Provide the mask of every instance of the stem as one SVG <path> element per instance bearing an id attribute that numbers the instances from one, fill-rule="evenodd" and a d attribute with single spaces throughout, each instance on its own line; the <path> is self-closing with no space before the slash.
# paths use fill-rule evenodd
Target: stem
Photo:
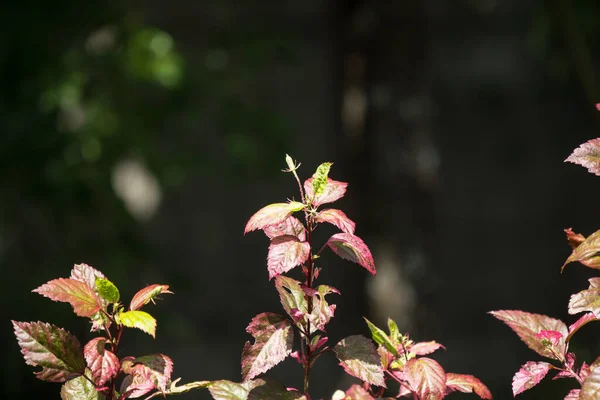
<path id="1" fill-rule="evenodd" d="M 308 392 L 310 377 L 310 373 L 313 361 L 313 355 L 311 351 L 311 326 L 310 318 L 307 319 L 304 340 L 304 353 L 305 357 L 304 370 L 304 393 L 306 397 L 310 398 Z M 306 279 L 306 284 L 308 288 L 312 289 L 314 277 L 314 266 L 312 250 L 308 260 L 308 265 Z M 312 217 L 307 214 L 307 241 L 310 246 L 313 228 Z M 311 295 L 306 294 L 307 300 L 307 313 L 309 317 L 312 313 L 313 309 L 313 300 Z"/>

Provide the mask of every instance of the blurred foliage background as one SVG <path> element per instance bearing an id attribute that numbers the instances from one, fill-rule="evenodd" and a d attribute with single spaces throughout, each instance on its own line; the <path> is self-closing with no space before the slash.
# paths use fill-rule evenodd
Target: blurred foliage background
<path id="1" fill-rule="evenodd" d="M 350 182 L 350 191 L 340 205 L 358 224 L 358 233 L 372 247 L 381 278 L 367 279 L 362 271 L 328 257 L 322 280 L 343 291 L 329 335 L 333 340 L 366 330 L 359 317 L 364 314 L 381 323 L 390 314 L 418 340 L 438 340 L 449 349 L 440 357 L 451 372 L 474 373 L 489 385 L 497 399 L 509 399 L 512 374 L 532 355 L 507 328 L 484 314 L 491 309 L 518 308 L 565 318 L 568 295 L 585 287 L 589 272 L 573 265 L 560 277 L 557 271 L 569 252 L 561 231 L 569 226 L 587 235 L 597 229 L 596 204 L 600 183 L 581 169 L 560 164 L 575 146 L 598 135 L 598 116 L 593 105 L 600 100 L 598 73 L 600 4 L 594 0 L 554 0 L 525 2 L 518 0 L 431 0 L 402 2 L 348 0 L 244 2 L 240 0 L 89 2 L 8 1 L 0 7 L 0 266 L 4 282 L 0 295 L 2 354 L 1 398 L 58 398 L 59 386 L 37 381 L 19 353 L 8 319 L 49 321 L 89 339 L 87 322 L 69 315 L 69 308 L 29 292 L 50 279 L 68 275 L 73 263 L 85 262 L 105 272 L 126 298 L 148 283 L 168 283 L 175 293 L 152 310 L 159 322 L 156 342 L 132 331 L 123 351 L 135 355 L 160 351 L 175 359 L 175 375 L 188 380 L 239 379 L 239 354 L 246 339 L 245 325 L 256 313 L 280 309 L 264 265 L 267 242 L 259 235 L 241 236 L 246 219 L 263 205 L 295 196 L 295 183 L 281 173 L 285 152 L 304 163 L 301 171 L 307 178 L 321 161 L 335 161 L 332 177 Z M 332 359 L 315 372 L 332 378 L 314 385 L 317 397 L 329 398 L 335 386 L 346 384 Z M 568 392 L 569 382 L 552 382 L 521 395 L 523 399 L 550 398 L 550 394 Z M 589 363 L 600 348 L 594 326 L 575 345 Z M 300 386 L 299 367 L 287 361 L 274 374 L 291 386 Z M 181 398 L 209 398 L 200 391 Z"/>

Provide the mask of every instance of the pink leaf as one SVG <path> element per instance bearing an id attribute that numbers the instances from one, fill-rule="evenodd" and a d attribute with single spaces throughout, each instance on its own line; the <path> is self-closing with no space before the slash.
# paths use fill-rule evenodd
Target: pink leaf
<path id="1" fill-rule="evenodd" d="M 313 300 L 313 310 L 310 316 L 311 326 L 311 333 L 315 330 L 325 331 L 325 326 L 333 317 L 336 306 L 334 305 L 329 305 L 325 299 L 325 295 L 332 293 L 339 293 L 336 289 L 326 285 L 320 285 L 317 289 L 317 293 L 312 296 Z"/>
<path id="2" fill-rule="evenodd" d="M 362 239 L 357 236 L 347 233 L 339 233 L 334 235 L 328 240 L 327 245 L 340 257 L 351 261 L 357 263 L 367 269 L 371 273 L 375 276 L 376 270 L 373 258 L 369 249 Z"/>
<path id="3" fill-rule="evenodd" d="M 600 137 L 595 139 L 592 139 L 587 142 L 582 144 L 576 149 L 572 153 L 565 161 L 580 165 L 588 169 L 589 172 L 594 174 L 600 176 Z"/>
<path id="4" fill-rule="evenodd" d="M 500 311 L 493 311 L 489 313 L 507 324 L 521 339 L 529 348 L 542 356 L 554 359 L 558 358 L 553 354 L 552 349 L 546 346 L 537 338 L 537 334 L 543 330 L 552 330 L 561 333 L 562 337 L 555 348 L 560 357 L 559 361 L 563 362 L 566 349 L 565 339 L 568 334 L 567 326 L 561 321 L 544 315 L 528 313 L 518 310 L 504 310 Z"/>
<path id="5" fill-rule="evenodd" d="M 86 284 L 73 279 L 64 278 L 60 278 L 51 281 L 32 291 L 49 298 L 54 301 L 67 302 L 71 304 L 75 313 L 79 316 L 90 317 L 100 310 L 101 306 L 101 301 L 94 291 Z"/>
<path id="6" fill-rule="evenodd" d="M 567 395 L 564 399 L 565 400 L 580 400 L 580 389 L 572 389 Z"/>
<path id="7" fill-rule="evenodd" d="M 560 341 L 563 337 L 563 335 L 559 332 L 552 330 L 542 330 L 535 336 L 539 339 L 548 341 L 550 345 L 555 346 L 557 346 Z"/>
<path id="8" fill-rule="evenodd" d="M 305 197 L 315 208 L 323 204 L 334 202 L 344 196 L 348 183 L 337 181 L 327 178 L 327 182 L 321 194 L 315 195 L 312 182 L 313 182 L 313 178 L 309 178 L 304 183 Z"/>
<path id="9" fill-rule="evenodd" d="M 434 341 L 427 342 L 422 342 L 414 344 L 409 347 L 408 351 L 413 354 L 418 355 L 425 355 L 430 354 L 441 348 L 444 349 L 446 348 L 444 346 Z"/>
<path id="10" fill-rule="evenodd" d="M 562 378 L 577 378 L 571 370 L 573 369 L 575 363 L 576 357 L 574 353 L 570 352 L 566 354 L 566 359 L 564 363 L 566 367 L 569 367 L 566 369 L 561 371 L 561 369 L 552 379 L 554 380 Z"/>
<path id="11" fill-rule="evenodd" d="M 84 356 L 79 342 L 76 337 L 63 329 L 50 324 L 39 322 L 22 322 L 12 321 L 14 332 L 26 364 L 33 366 L 41 366 L 43 370 L 35 373 L 40 380 L 55 382 L 63 382 L 75 375 L 83 375 L 85 368 Z"/>
<path id="12" fill-rule="evenodd" d="M 244 234 L 257 229 L 263 229 L 270 226 L 279 224 L 283 222 L 294 212 L 302 210 L 304 208 L 304 204 L 294 201 L 287 203 L 278 203 L 267 205 L 254 214 L 247 223 L 244 232 Z"/>
<path id="13" fill-rule="evenodd" d="M 346 216 L 346 214 L 340 210 L 334 209 L 326 209 L 321 211 L 316 215 L 315 220 L 317 222 L 322 223 L 324 222 L 332 224 L 337 227 L 342 231 L 350 234 L 354 234 L 356 224 Z"/>
<path id="14" fill-rule="evenodd" d="M 377 353 L 372 341 L 361 335 L 354 335 L 341 340 L 333 349 L 341 365 L 348 374 L 376 386 L 386 387 L 384 379 L 382 367 Z"/>
<path id="15" fill-rule="evenodd" d="M 308 242 L 301 242 L 297 237 L 289 235 L 284 235 L 273 238 L 269 247 L 267 262 L 269 274 L 269 279 L 288 271 L 295 267 L 304 263 L 308 258 L 310 254 L 310 246 Z"/>
<path id="16" fill-rule="evenodd" d="M 594 315 L 595 314 L 590 312 L 585 314 L 576 321 L 576 322 L 569 326 L 568 331 L 569 332 L 568 336 L 566 340 L 569 341 L 574 334 L 583 326 L 589 322 L 596 321 L 599 319 Z"/>
<path id="17" fill-rule="evenodd" d="M 547 374 L 552 365 L 545 362 L 532 362 L 530 361 L 523 365 L 513 378 L 512 387 L 513 394 L 514 396 L 537 385 Z"/>
<path id="18" fill-rule="evenodd" d="M 354 384 L 346 391 L 345 395 L 346 396 L 341 399 L 346 400 L 375 400 L 364 388 L 359 385 L 355 384 Z"/>
<path id="19" fill-rule="evenodd" d="M 444 399 L 446 392 L 446 375 L 444 370 L 435 360 L 425 357 L 420 358 L 415 358 L 408 360 L 404 367 L 404 374 L 412 389 L 421 399 L 436 400 Z"/>
<path id="20" fill-rule="evenodd" d="M 301 241 L 306 241 L 306 231 L 304 226 L 296 217 L 290 216 L 282 222 L 278 224 L 268 226 L 263 229 L 264 233 L 271 239 L 280 236 L 287 235 L 291 235 L 297 237 Z"/>
<path id="21" fill-rule="evenodd" d="M 600 368 L 595 368 L 586 378 L 583 383 L 581 389 L 579 400 L 596 400 L 600 398 Z"/>
<path id="22" fill-rule="evenodd" d="M 172 294 L 172 292 L 168 290 L 169 285 L 152 284 L 138 291 L 133 297 L 130 303 L 129 309 L 133 311 L 141 309 L 142 307 L 150 302 L 154 303 L 154 299 L 161 294 L 167 293 Z"/>
<path id="23" fill-rule="evenodd" d="M 596 231 L 579 244 L 572 252 L 561 268 L 561 272 L 565 267 L 566 265 L 572 262 L 579 262 L 588 267 L 594 269 L 600 269 L 600 256 L 598 255 L 600 252 L 600 231 Z"/>
<path id="24" fill-rule="evenodd" d="M 590 285 L 588 289 L 572 295 L 570 298 L 568 309 L 570 314 L 576 314 L 582 312 L 592 312 L 596 317 L 600 316 L 600 288 L 597 283 L 600 282 L 600 278 L 589 278 Z"/>
<path id="25" fill-rule="evenodd" d="M 129 357 L 122 362 L 128 364 L 123 364 L 123 369 L 128 375 L 123 381 L 121 385 L 121 392 L 126 394 L 126 398 L 138 398 L 156 389 L 164 393 L 167 389 L 167 385 L 170 381 L 173 368 L 173 362 L 168 356 L 161 354 L 154 354 L 136 358 L 133 360 Z"/>
<path id="26" fill-rule="evenodd" d="M 284 317 L 280 315 L 272 313 L 261 313 L 253 318 L 246 330 L 256 339 L 254 344 L 246 343 L 242 352 L 242 377 L 243 381 L 247 381 L 268 370 L 282 361 L 291 353 L 293 345 L 293 330 L 289 321 Z"/>
<path id="27" fill-rule="evenodd" d="M 118 375 L 120 368 L 120 364 L 119 360 L 115 354 L 105 349 L 106 338 L 98 337 L 89 341 L 84 348 L 84 354 L 88 367 L 92 374 L 93 379 L 97 385 L 101 386 L 111 379 Z"/>
<path id="28" fill-rule="evenodd" d="M 446 373 L 446 381 L 447 393 L 454 391 L 459 391 L 465 393 L 471 393 L 473 392 L 483 399 L 490 400 L 493 398 L 488 388 L 478 379 L 471 375 L 456 374 L 452 373 Z"/>

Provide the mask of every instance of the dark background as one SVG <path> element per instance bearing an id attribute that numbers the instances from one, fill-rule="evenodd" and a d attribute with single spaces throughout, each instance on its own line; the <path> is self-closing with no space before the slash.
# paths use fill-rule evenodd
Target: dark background
<path id="1" fill-rule="evenodd" d="M 306 179 L 322 161 L 334 161 L 330 177 L 350 183 L 347 196 L 337 204 L 358 224 L 357 232 L 372 249 L 378 270 L 375 279 L 359 267 L 326 254 L 320 261 L 325 270 L 320 281 L 339 288 L 343 296 L 328 298 L 339 307 L 327 333 L 333 343 L 350 334 L 367 333 L 362 314 L 381 324 L 389 314 L 416 340 L 437 340 L 448 348 L 436 355 L 447 371 L 474 374 L 489 386 L 496 399 L 509 399 L 512 375 L 528 360 L 540 360 L 506 326 L 485 313 L 490 310 L 518 308 L 574 321 L 566 312 L 569 295 L 584 288 L 595 272 L 573 264 L 560 276 L 559 268 L 570 252 L 562 230 L 570 226 L 587 236 L 597 228 L 599 179 L 577 166 L 561 163 L 577 145 L 598 136 L 600 89 L 598 74 L 600 2 L 593 0 L 566 0 L 244 1 L 240 0 L 87 2 L 5 1 L 0 8 L 0 230 L 2 380 L 1 399 L 59 398 L 60 385 L 37 381 L 21 357 L 9 320 L 44 321 L 64 326 L 85 341 L 92 337 L 86 320 L 70 315 L 70 307 L 29 292 L 52 278 L 68 276 L 74 263 L 86 262 L 102 271 L 120 287 L 124 300 L 148 283 L 167 283 L 174 292 L 148 310 L 158 318 L 157 340 L 137 331 L 127 331 L 121 355 L 163 352 L 175 361 L 174 377 L 190 380 L 240 379 L 239 358 L 250 319 L 261 311 L 280 311 L 278 296 L 268 278 L 265 262 L 268 242 L 262 233 L 241 235 L 247 219 L 262 206 L 297 196 L 295 181 L 282 172 L 285 152 L 302 162 L 299 174 Z M 348 385 L 332 357 L 324 357 L 317 363 L 312 384 L 314 397 L 329 399 L 335 388 Z M 598 327 L 591 324 L 571 346 L 589 364 L 599 352 Z M 550 381 L 521 395 L 521 399 L 563 398 L 575 382 Z M 301 368 L 291 359 L 274 369 L 272 374 L 290 386 L 301 387 Z M 180 398 L 210 398 L 207 391 L 194 391 Z"/>

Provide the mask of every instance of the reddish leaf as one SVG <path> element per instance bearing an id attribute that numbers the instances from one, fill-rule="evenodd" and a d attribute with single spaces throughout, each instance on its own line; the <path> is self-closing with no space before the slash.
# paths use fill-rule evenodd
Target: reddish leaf
<path id="1" fill-rule="evenodd" d="M 84 354 L 88 367 L 92 374 L 93 379 L 97 385 L 101 386 L 111 379 L 118 375 L 120 368 L 120 364 L 119 360 L 115 354 L 105 349 L 106 339 L 103 337 L 98 337 L 89 341 L 84 348 Z"/>
<path id="2" fill-rule="evenodd" d="M 327 178 L 327 183 L 322 193 L 315 195 L 313 187 L 313 178 L 309 178 L 304 183 L 305 197 L 315 208 L 323 204 L 334 202 L 344 196 L 348 183 L 337 181 Z"/>
<path id="3" fill-rule="evenodd" d="M 168 290 L 169 285 L 152 284 L 138 291 L 133 297 L 130 303 L 129 309 L 133 311 L 141 309 L 142 307 L 150 302 L 154 303 L 154 299 L 161 294 L 167 293 L 172 294 L 172 292 Z"/>
<path id="4" fill-rule="evenodd" d="M 572 389 L 567 395 L 564 399 L 565 400 L 580 400 L 580 394 L 581 390 L 579 389 Z"/>
<path id="5" fill-rule="evenodd" d="M 532 362 L 530 361 L 523 365 L 519 371 L 513 376 L 512 389 L 514 396 L 537 385 L 547 374 L 551 367 L 551 364 L 544 362 Z"/>
<path id="6" fill-rule="evenodd" d="M 568 331 L 569 332 L 568 336 L 566 340 L 567 342 L 570 341 L 571 337 L 583 326 L 589 322 L 598 320 L 594 314 L 590 312 L 585 314 L 576 321 L 576 322 L 569 326 Z"/>
<path id="7" fill-rule="evenodd" d="M 483 399 L 492 399 L 491 391 L 477 378 L 471 375 L 456 374 L 452 373 L 446 373 L 446 381 L 447 393 L 454 391 L 459 391 L 465 393 L 471 393 L 473 392 Z"/>
<path id="8" fill-rule="evenodd" d="M 568 334 L 567 326 L 561 321 L 544 315 L 527 313 L 519 310 L 503 310 L 501 311 L 493 311 L 489 313 L 507 324 L 521 339 L 530 349 L 543 356 L 553 359 L 557 359 L 555 355 L 552 353 L 552 349 L 544 345 L 537 335 L 541 330 L 552 330 L 561 333 L 562 337 L 554 350 L 562 357 L 558 360 L 563 361 L 566 350 L 565 339 Z"/>
<path id="9" fill-rule="evenodd" d="M 297 202 L 290 202 L 288 203 L 276 203 L 265 206 L 253 215 L 247 223 L 244 232 L 244 234 L 257 229 L 263 229 L 272 225 L 276 225 L 283 222 L 294 212 L 302 210 L 304 208 L 304 204 Z"/>
<path id="10" fill-rule="evenodd" d="M 376 386 L 386 387 L 380 361 L 374 345 L 372 341 L 361 335 L 354 335 L 341 340 L 333 349 L 337 357 L 340 361 L 340 364 L 348 374 Z"/>
<path id="11" fill-rule="evenodd" d="M 169 357 L 162 354 L 154 354 L 136 358 L 131 367 L 122 368 L 128 375 L 123 381 L 121 385 L 121 392 L 126 394 L 126 398 L 138 398 L 156 389 L 164 393 L 167 389 L 167 385 L 170 380 L 173 368 L 172 360 Z"/>
<path id="12" fill-rule="evenodd" d="M 446 375 L 443 369 L 435 360 L 425 357 L 420 358 L 414 358 L 407 361 L 403 369 L 404 374 L 412 389 L 422 399 L 435 400 L 444 399 L 446 392 Z"/>
<path id="13" fill-rule="evenodd" d="M 346 214 L 340 210 L 334 209 L 325 209 L 316 214 L 315 221 L 321 223 L 325 222 L 332 224 L 337 227 L 342 231 L 350 234 L 354 234 L 356 224 L 346 216 Z"/>
<path id="14" fill-rule="evenodd" d="M 242 352 L 242 375 L 243 381 L 247 381 L 268 370 L 282 361 L 290 354 L 293 346 L 293 330 L 289 321 L 283 316 L 272 313 L 261 313 L 253 318 L 246 331 L 253 336 L 255 340 L 254 344 L 246 343 Z"/>
<path id="15" fill-rule="evenodd" d="M 306 241 L 306 231 L 304 226 L 296 217 L 290 216 L 282 222 L 278 224 L 268 226 L 263 229 L 264 233 L 271 239 L 280 236 L 287 235 L 291 235 L 297 237 L 301 241 Z"/>
<path id="16" fill-rule="evenodd" d="M 301 242 L 297 237 L 288 235 L 272 238 L 269 248 L 267 260 L 269 275 L 269 279 L 288 271 L 295 267 L 304 263 L 308 258 L 310 254 L 310 246 L 308 242 Z"/>
<path id="17" fill-rule="evenodd" d="M 538 339 L 547 341 L 549 345 L 556 347 L 560 341 L 563 337 L 563 335 L 559 332 L 552 330 L 541 330 L 536 336 Z"/>
<path id="18" fill-rule="evenodd" d="M 568 242 L 572 249 L 574 249 L 578 247 L 584 240 L 585 242 L 585 237 L 581 234 L 576 233 L 572 231 L 572 228 L 568 228 L 563 230 L 566 234 Z"/>
<path id="19" fill-rule="evenodd" d="M 600 176 L 600 138 L 596 138 L 582 144 L 576 149 L 572 153 L 565 161 L 580 165 L 588 169 L 589 172 L 594 174 Z"/>
<path id="20" fill-rule="evenodd" d="M 586 378 L 583 383 L 580 394 L 579 400 L 596 400 L 600 398 L 600 368 L 595 368 Z"/>
<path id="21" fill-rule="evenodd" d="M 213 382 L 208 388 L 210 393 L 214 400 L 247 400 L 249 392 L 254 388 L 265 383 L 261 378 L 256 380 L 251 380 L 241 383 L 236 383 L 226 380 L 221 380 Z"/>
<path id="22" fill-rule="evenodd" d="M 572 295 L 570 298 L 568 309 L 570 314 L 575 314 L 588 311 L 593 313 L 596 317 L 600 316 L 600 288 L 599 286 L 600 278 L 589 278 L 590 285 L 588 289 Z"/>
<path id="23" fill-rule="evenodd" d="M 76 337 L 63 329 L 47 323 L 37 322 L 22 322 L 12 321 L 14 332 L 26 364 L 33 366 L 41 366 L 43 370 L 35 373 L 40 380 L 55 382 L 63 382 L 77 374 L 82 375 L 85 369 L 84 356 L 79 342 Z"/>
<path id="24" fill-rule="evenodd" d="M 102 304 L 101 301 L 92 288 L 82 282 L 73 279 L 65 278 L 60 278 L 51 281 L 32 291 L 49 298 L 54 301 L 67 302 L 71 304 L 76 315 L 86 317 L 90 317 L 100 310 Z"/>
<path id="25" fill-rule="evenodd" d="M 445 350 L 444 346 L 434 341 L 424 342 L 416 343 L 409 347 L 408 350 L 411 353 L 417 355 L 425 355 L 430 354 L 441 348 Z"/>
<path id="26" fill-rule="evenodd" d="M 577 377 L 572 371 L 574 368 L 574 366 L 576 358 L 575 354 L 571 352 L 570 352 L 566 354 L 566 359 L 564 363 L 567 368 L 568 366 L 568 368 L 558 372 L 552 379 L 555 380 L 562 378 L 577 378 Z"/>
<path id="27" fill-rule="evenodd" d="M 340 257 L 351 261 L 357 263 L 365 268 L 375 276 L 376 270 L 374 261 L 370 251 L 366 244 L 357 236 L 347 233 L 339 233 L 334 235 L 328 240 L 327 245 Z"/>
<path id="28" fill-rule="evenodd" d="M 117 321 L 121 324 L 127 327 L 139 329 L 155 338 L 156 320 L 149 314 L 143 311 L 135 310 L 137 311 L 132 311 L 122 312 L 117 315 Z"/>
<path id="29" fill-rule="evenodd" d="M 90 371 L 86 370 L 85 372 L 86 376 L 81 376 L 68 380 L 62 385 L 60 395 L 62 400 L 105 400 L 104 396 L 97 392 L 96 388 L 90 381 L 92 378 Z"/>
<path id="30" fill-rule="evenodd" d="M 561 268 L 561 272 L 567 264 L 577 261 L 590 268 L 595 269 L 600 269 L 600 257 L 598 254 L 600 251 L 600 231 L 597 231 L 590 235 L 574 249 L 572 253 L 565 262 Z"/>

